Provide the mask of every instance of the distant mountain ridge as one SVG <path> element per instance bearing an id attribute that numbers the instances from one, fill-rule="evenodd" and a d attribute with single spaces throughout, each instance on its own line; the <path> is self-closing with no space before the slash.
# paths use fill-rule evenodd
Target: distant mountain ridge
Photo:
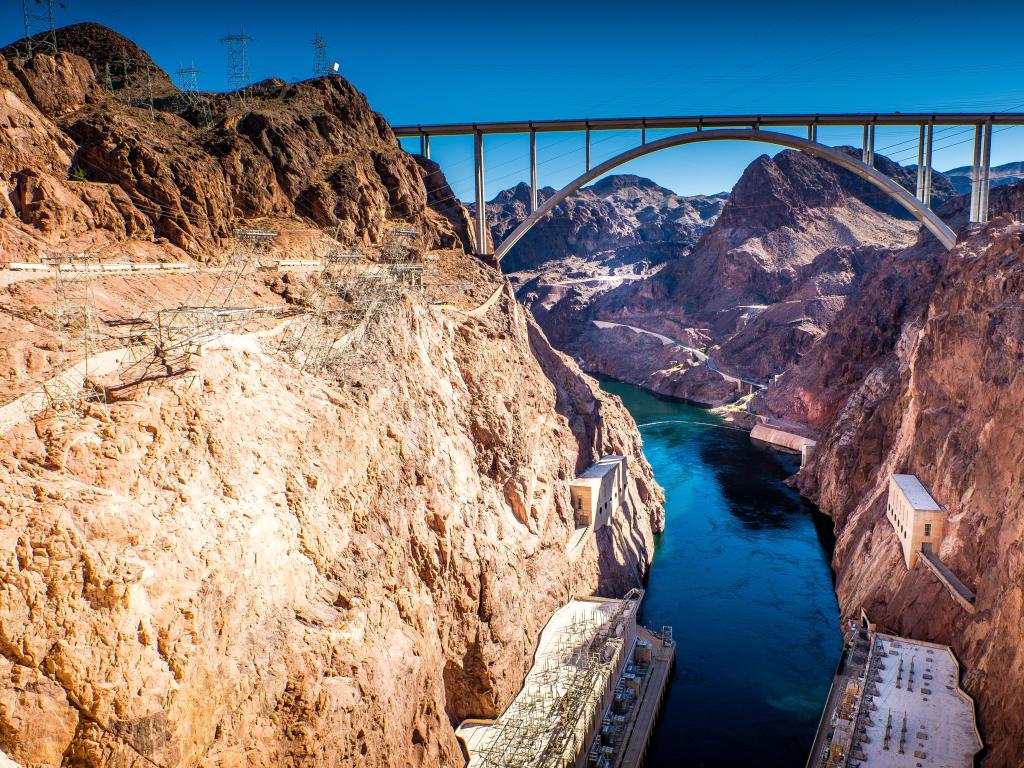
<path id="1" fill-rule="evenodd" d="M 990 168 L 990 181 L 993 187 L 1002 186 L 1024 180 L 1024 161 L 1015 161 Z M 973 166 L 962 166 L 943 172 L 944 176 L 949 179 L 958 194 L 968 194 L 970 191 L 973 173 Z"/>
<path id="2" fill-rule="evenodd" d="M 599 256 L 615 256 L 624 263 L 641 262 L 651 265 L 684 254 L 714 222 L 728 197 L 726 193 L 711 195 L 682 196 L 646 178 L 630 174 L 606 176 L 564 200 L 520 241 L 502 264 L 505 271 L 529 270 L 548 262 L 574 257 L 590 260 Z M 527 184 L 521 183 L 497 194 L 487 205 L 487 221 L 493 241 L 500 242 L 528 216 L 530 190 Z M 552 187 L 538 189 L 538 199 L 542 204 L 556 193 Z"/>

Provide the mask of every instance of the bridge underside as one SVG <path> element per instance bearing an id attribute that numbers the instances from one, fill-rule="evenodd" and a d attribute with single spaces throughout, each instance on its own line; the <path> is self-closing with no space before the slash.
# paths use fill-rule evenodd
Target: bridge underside
<path id="1" fill-rule="evenodd" d="M 989 208 L 991 139 L 993 124 L 1024 125 L 1024 113 L 909 114 L 894 113 L 886 115 L 798 115 L 667 118 L 640 118 L 500 123 L 402 126 L 393 129 L 399 138 L 420 137 L 420 153 L 429 158 L 431 136 L 473 135 L 474 141 L 476 208 L 475 233 L 479 251 L 484 251 L 487 240 L 484 159 L 484 137 L 488 134 L 530 134 L 530 216 L 494 250 L 498 261 L 538 221 L 565 198 L 589 182 L 631 160 L 666 148 L 708 141 L 737 140 L 774 144 L 802 151 L 840 165 L 884 191 L 917 218 L 948 249 L 955 244 L 955 235 L 931 210 L 933 129 L 935 125 L 974 126 L 974 145 L 970 213 L 970 222 L 986 222 Z M 582 131 L 585 137 L 585 172 L 543 204 L 538 206 L 537 155 L 537 132 Z M 917 182 L 913 194 L 875 169 L 875 126 L 918 126 Z M 595 167 L 591 165 L 591 135 L 594 130 L 630 130 L 640 131 L 639 145 Z M 817 141 L 818 126 L 852 126 L 862 127 L 862 149 L 860 161 Z M 687 132 L 648 143 L 647 129 L 691 129 Z M 806 139 L 786 133 L 763 130 L 762 126 L 806 128 Z"/>

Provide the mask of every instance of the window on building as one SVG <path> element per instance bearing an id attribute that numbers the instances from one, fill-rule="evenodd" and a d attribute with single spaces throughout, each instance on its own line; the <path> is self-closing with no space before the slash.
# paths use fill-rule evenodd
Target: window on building
<path id="1" fill-rule="evenodd" d="M 925 523 L 924 528 L 924 535 L 927 536 L 931 536 L 932 527 L 932 523 Z"/>

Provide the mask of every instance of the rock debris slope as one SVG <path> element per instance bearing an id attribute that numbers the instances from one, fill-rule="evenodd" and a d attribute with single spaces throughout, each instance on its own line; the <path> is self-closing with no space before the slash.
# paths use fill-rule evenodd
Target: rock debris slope
<path id="1" fill-rule="evenodd" d="M 0 763 L 24 766 L 459 766 L 463 761 L 451 724 L 467 715 L 494 716 L 514 696 L 532 659 L 535 640 L 551 613 L 573 594 L 619 594 L 643 580 L 662 521 L 661 493 L 641 452 L 640 436 L 625 409 L 551 346 L 496 272 L 454 247 L 436 261 L 440 285 L 463 284 L 470 296 L 496 296 L 485 311 L 473 312 L 455 297 L 442 307 L 411 291 L 376 317 L 363 352 L 316 375 L 299 371 L 273 337 L 231 336 L 193 357 L 195 374 L 109 387 L 110 404 L 70 420 L 44 416 L 0 434 Z M 5 48 L 2 176 L 13 205 L 0 219 L 5 247 L 31 256 L 85 246 L 122 258 L 217 258 L 222 237 L 251 216 L 273 214 L 282 231 L 277 256 L 304 255 L 322 227 L 340 222 L 342 239 L 371 245 L 392 221 L 420 227 L 419 249 L 462 245 L 456 232 L 464 211 L 431 212 L 422 172 L 354 89 L 338 77 L 297 84 L 263 83 L 244 112 L 211 95 L 216 127 L 204 132 L 157 99 L 156 113 L 96 90 L 99 51 L 130 44 L 105 29 L 87 26 L 60 32 L 69 52 L 20 65 Z M 0 287 L 0 337 L 15 344 L 0 360 L 5 402 L 48 371 L 50 282 L 34 281 Z M 625 510 L 571 553 L 566 550 L 575 528 L 567 481 L 604 453 L 629 455 L 631 478 Z M 209 290 L 214 275 L 99 279 L 95 306 L 101 323 L 179 304 Z M 233 302 L 309 306 L 312 279 L 262 269 L 241 278 Z M 88 157 L 103 179 L 69 179 L 69 170 Z"/>

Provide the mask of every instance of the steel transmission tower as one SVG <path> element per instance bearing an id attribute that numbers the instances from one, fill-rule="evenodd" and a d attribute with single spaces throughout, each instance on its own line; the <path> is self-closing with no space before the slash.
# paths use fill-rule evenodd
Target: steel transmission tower
<path id="1" fill-rule="evenodd" d="M 319 77 L 327 76 L 331 71 L 328 62 L 326 43 L 320 33 L 316 33 L 312 43 L 314 51 L 313 70 L 313 77 Z"/>
<path id="2" fill-rule="evenodd" d="M 26 40 L 27 58 L 31 59 L 36 52 L 44 50 L 54 54 L 58 52 L 55 30 L 53 0 L 22 0 L 24 31 Z"/>
<path id="3" fill-rule="evenodd" d="M 203 95 L 198 92 L 197 77 L 200 72 L 193 63 L 187 68 L 181 65 L 175 74 L 179 88 L 186 105 L 197 113 L 199 126 L 204 129 L 209 127 L 213 121 L 209 100 Z"/>
<path id="4" fill-rule="evenodd" d="M 229 34 L 221 39 L 222 44 L 227 45 L 228 57 L 228 80 L 229 90 L 236 93 L 239 99 L 245 101 L 246 89 L 250 81 L 248 54 L 247 48 L 254 40 L 243 32 L 236 34 Z"/>

